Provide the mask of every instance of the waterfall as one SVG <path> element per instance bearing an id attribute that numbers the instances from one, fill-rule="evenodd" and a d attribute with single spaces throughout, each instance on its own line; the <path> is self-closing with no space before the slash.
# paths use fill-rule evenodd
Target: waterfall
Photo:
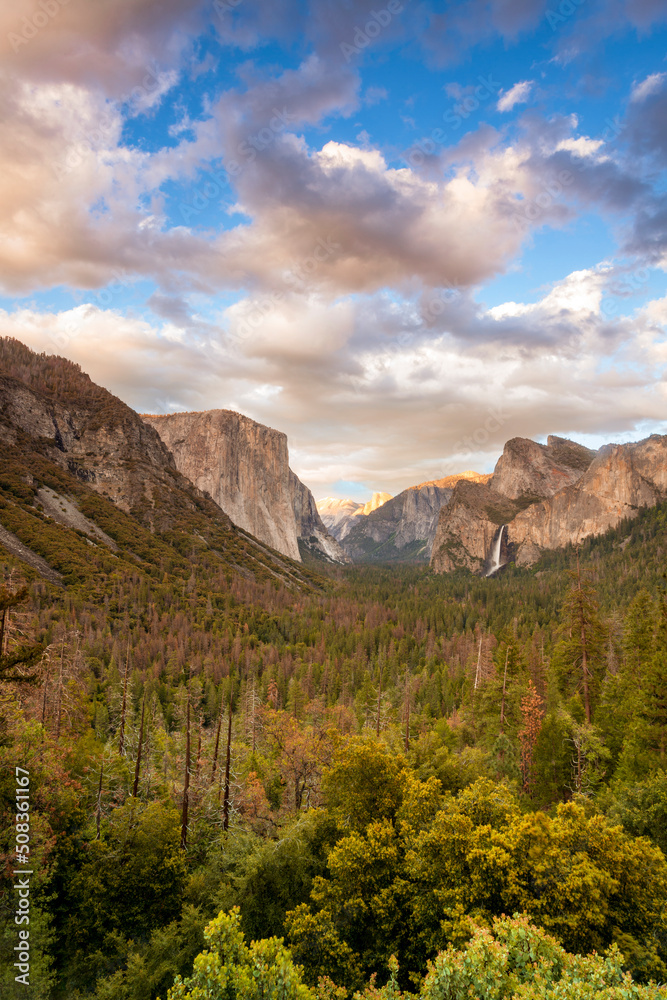
<path id="1" fill-rule="evenodd" d="M 502 543 L 503 533 L 506 527 L 504 524 L 500 529 L 497 537 L 494 543 L 491 558 L 492 562 L 490 567 L 486 574 L 487 578 L 492 575 L 503 565 L 501 562 Z"/>

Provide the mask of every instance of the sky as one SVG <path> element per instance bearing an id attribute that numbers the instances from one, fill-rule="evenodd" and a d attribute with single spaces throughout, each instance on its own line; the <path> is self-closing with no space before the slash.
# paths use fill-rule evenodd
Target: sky
<path id="1" fill-rule="evenodd" d="M 4 0 L 0 14 L 0 335 L 16 337 L 36 350 L 65 355 L 139 412 L 161 413 L 218 408 L 234 409 L 288 434 L 292 468 L 319 498 L 328 495 L 365 500 L 374 489 L 391 492 L 464 470 L 490 471 L 509 437 L 560 434 L 593 446 L 667 432 L 667 280 L 667 4 L 662 0 L 376 0 L 205 0 Z"/>

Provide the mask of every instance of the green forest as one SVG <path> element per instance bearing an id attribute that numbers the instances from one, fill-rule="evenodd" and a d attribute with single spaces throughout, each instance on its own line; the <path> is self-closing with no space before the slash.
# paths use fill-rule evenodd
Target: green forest
<path id="1" fill-rule="evenodd" d="M 287 580 L 223 562 L 187 527 L 152 534 L 89 493 L 79 497 L 119 547 L 113 555 L 37 512 L 16 456 L 3 472 L 3 523 L 45 557 L 63 579 L 52 583 L 8 553 L 0 556 L 0 733 L 3 873 L 1 961 L 2 997 L 59 1000 L 202 1000 L 206 998 L 368 998 L 655 998 L 667 991 L 667 779 L 667 506 L 658 506 L 579 548 L 551 553 L 528 571 L 509 566 L 490 580 L 407 565 L 336 568 L 312 563 Z M 31 986 L 15 981 L 15 867 L 17 768 L 29 776 Z M 42 481 L 57 486 L 55 470 L 44 465 Z"/>

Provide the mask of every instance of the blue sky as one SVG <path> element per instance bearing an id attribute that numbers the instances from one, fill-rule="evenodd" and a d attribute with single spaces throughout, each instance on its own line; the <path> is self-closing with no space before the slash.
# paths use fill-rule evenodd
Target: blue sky
<path id="1" fill-rule="evenodd" d="M 365 497 L 467 469 L 490 470 L 508 437 L 564 434 L 589 443 L 631 439 L 665 429 L 666 230 L 667 10 L 659 0 L 509 0 L 351 2 L 279 0 L 97 0 L 51 0 L 41 7 L 26 0 L 8 0 L 0 13 L 3 123 L 0 127 L 0 333 L 75 360 L 98 381 L 143 412 L 230 407 L 288 433 L 292 466 L 317 495 Z"/>

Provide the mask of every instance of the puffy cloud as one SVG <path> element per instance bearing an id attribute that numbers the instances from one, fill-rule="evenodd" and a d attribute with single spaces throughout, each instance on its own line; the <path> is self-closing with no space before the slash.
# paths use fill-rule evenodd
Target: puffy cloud
<path id="1" fill-rule="evenodd" d="M 532 85 L 532 81 L 522 81 L 515 84 L 509 91 L 505 92 L 501 91 L 501 96 L 497 103 L 498 110 L 502 112 L 510 112 L 518 103 L 526 103 L 529 98 Z"/>
<path id="2" fill-rule="evenodd" d="M 74 0 L 46 0 L 39 6 L 28 0 L 6 0 L 0 7 L 0 57 L 7 72 L 37 81 L 100 87 L 109 97 L 130 99 L 134 87 L 147 89 L 146 78 L 154 74 L 156 59 L 162 67 L 176 68 L 184 51 L 191 46 L 191 37 L 202 24 L 203 0 L 97 0 L 93 3 L 78 3 Z"/>

